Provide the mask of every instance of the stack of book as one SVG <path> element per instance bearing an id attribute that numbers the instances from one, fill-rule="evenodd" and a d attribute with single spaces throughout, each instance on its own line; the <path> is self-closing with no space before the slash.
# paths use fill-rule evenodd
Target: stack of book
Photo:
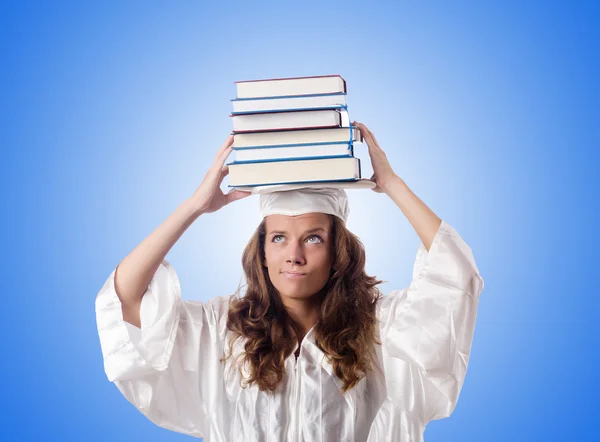
<path id="1" fill-rule="evenodd" d="M 319 76 L 273 79 L 236 82 L 238 97 L 232 100 L 233 108 L 232 114 L 235 160 L 229 164 L 229 187 L 249 187 L 269 185 L 323 182 L 356 181 L 361 179 L 360 159 L 354 156 L 354 143 L 363 141 L 359 130 L 350 124 L 346 102 L 346 81 L 339 75 Z"/>

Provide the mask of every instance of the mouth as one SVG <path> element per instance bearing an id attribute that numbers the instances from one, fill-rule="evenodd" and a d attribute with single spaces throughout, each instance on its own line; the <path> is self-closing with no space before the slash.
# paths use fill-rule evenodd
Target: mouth
<path id="1" fill-rule="evenodd" d="M 285 278 L 292 279 L 296 279 L 301 278 L 306 276 L 306 274 L 305 273 L 295 272 L 285 271 L 281 273 L 283 274 Z"/>

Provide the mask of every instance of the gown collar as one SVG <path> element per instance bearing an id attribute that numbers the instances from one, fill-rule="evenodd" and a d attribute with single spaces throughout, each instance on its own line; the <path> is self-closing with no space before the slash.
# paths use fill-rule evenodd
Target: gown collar
<path id="1" fill-rule="evenodd" d="M 316 347 L 314 340 L 314 334 L 316 322 L 306 334 L 303 339 L 301 344 L 297 341 L 296 345 L 292 353 L 288 358 L 295 357 L 295 352 L 297 352 L 299 347 L 301 348 L 299 358 L 303 358 L 307 355 L 302 354 L 309 350 L 306 349 L 313 346 Z"/>
<path id="2" fill-rule="evenodd" d="M 315 343 L 314 334 L 316 323 L 306 334 L 301 344 L 297 343 L 294 350 L 287 360 L 294 362 L 295 356 L 295 352 L 300 348 L 299 356 L 297 362 L 302 364 L 309 362 L 321 366 L 329 375 L 339 390 L 340 394 L 342 394 L 343 383 L 337 376 L 334 371 L 333 367 L 329 362 L 325 354 Z M 343 395 L 350 406 L 354 407 L 355 397 L 355 389 L 351 389 L 350 391 Z"/>

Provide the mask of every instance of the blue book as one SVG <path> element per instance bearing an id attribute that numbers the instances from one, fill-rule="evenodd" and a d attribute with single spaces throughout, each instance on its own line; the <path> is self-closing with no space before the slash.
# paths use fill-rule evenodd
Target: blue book
<path id="1" fill-rule="evenodd" d="M 229 168 L 229 187 L 252 186 L 317 182 L 348 181 L 353 181 L 361 179 L 361 172 L 360 159 L 352 156 L 342 156 L 340 157 L 326 157 L 291 159 L 286 159 L 263 161 L 234 162 L 227 164 Z"/>
<path id="2" fill-rule="evenodd" d="M 283 147 L 310 145 L 348 144 L 350 141 L 350 127 L 343 127 L 339 128 L 313 129 L 291 131 L 259 132 L 249 133 L 240 133 L 234 134 L 234 139 L 233 150 L 239 150 L 250 148 Z M 362 134 L 358 128 L 353 126 L 352 129 L 352 144 L 363 142 Z"/>
<path id="3" fill-rule="evenodd" d="M 290 146 L 264 146 L 253 148 L 234 149 L 235 153 L 235 163 L 243 162 L 260 161 L 293 159 L 304 158 L 317 158 L 330 157 L 353 156 L 354 152 L 353 144 L 343 143 L 321 143 L 317 144 Z"/>
<path id="4" fill-rule="evenodd" d="M 230 115 L 233 123 L 233 133 L 240 133 L 274 131 L 294 131 L 302 129 L 332 128 L 341 127 L 349 127 L 350 125 L 348 114 L 344 109 L 301 109 L 290 111 Z"/>
<path id="5" fill-rule="evenodd" d="M 248 99 L 232 99 L 233 110 L 232 115 L 242 114 L 298 110 L 301 109 L 329 109 L 345 107 L 347 94 L 345 93 L 334 93 L 332 94 L 319 94 L 277 97 L 267 97 Z"/>

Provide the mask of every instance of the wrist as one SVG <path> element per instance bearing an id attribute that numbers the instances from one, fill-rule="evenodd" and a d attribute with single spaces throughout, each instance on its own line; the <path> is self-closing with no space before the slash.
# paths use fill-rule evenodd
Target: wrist
<path id="1" fill-rule="evenodd" d="M 193 198 L 194 197 L 186 199 L 182 205 L 188 212 L 189 210 L 190 215 L 196 218 L 200 216 L 205 213 L 206 213 L 201 203 L 196 200 Z"/>
<path id="2" fill-rule="evenodd" d="M 384 192 L 389 194 L 390 191 L 399 186 L 405 186 L 405 182 L 397 175 L 393 174 L 395 175 L 392 176 L 383 183 L 380 186 Z"/>

